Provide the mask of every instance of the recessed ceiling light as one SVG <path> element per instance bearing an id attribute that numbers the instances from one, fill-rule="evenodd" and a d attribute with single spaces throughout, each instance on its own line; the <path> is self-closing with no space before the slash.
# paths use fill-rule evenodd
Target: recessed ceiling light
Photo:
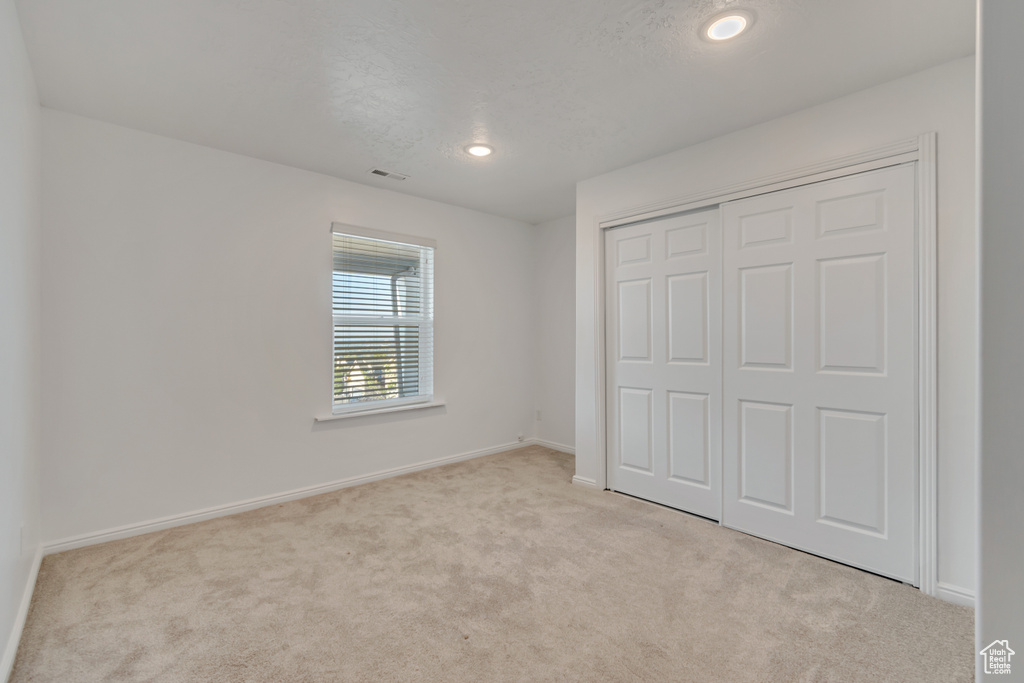
<path id="1" fill-rule="evenodd" d="M 706 23 L 702 31 L 702 37 L 715 42 L 727 40 L 737 36 L 748 28 L 752 22 L 752 16 L 746 12 L 739 12 L 734 11 L 717 17 Z"/>
<path id="2" fill-rule="evenodd" d="M 484 157 L 489 155 L 493 152 L 493 148 L 487 145 L 479 144 L 472 144 L 465 148 L 466 152 L 474 156 L 480 157 Z"/>

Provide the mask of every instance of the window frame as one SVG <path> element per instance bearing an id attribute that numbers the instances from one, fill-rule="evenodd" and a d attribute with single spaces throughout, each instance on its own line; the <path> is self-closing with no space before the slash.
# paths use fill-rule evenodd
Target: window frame
<path id="1" fill-rule="evenodd" d="M 331 309 L 332 316 L 331 405 L 331 419 L 376 413 L 384 413 L 437 405 L 433 389 L 433 334 L 434 328 L 433 265 L 438 243 L 433 239 L 366 228 L 335 222 L 331 224 L 332 260 L 334 256 L 334 235 L 350 236 L 430 249 L 430 270 L 419 276 L 430 278 L 423 290 L 422 314 L 418 316 L 402 315 L 335 315 L 333 286 L 335 271 L 332 264 L 331 276 L 332 284 Z M 419 330 L 417 347 L 418 355 L 418 385 L 420 393 L 414 396 L 370 400 L 361 402 L 339 403 L 335 402 L 334 385 L 335 371 L 334 338 L 339 324 L 346 325 L 367 325 L 390 327 L 400 324 L 404 326 L 415 326 Z"/>

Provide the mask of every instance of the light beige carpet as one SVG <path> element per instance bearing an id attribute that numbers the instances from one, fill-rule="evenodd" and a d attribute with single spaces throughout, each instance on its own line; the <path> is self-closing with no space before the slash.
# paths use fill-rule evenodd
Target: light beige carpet
<path id="1" fill-rule="evenodd" d="M 611 493 L 572 486 L 573 458 L 538 447 L 530 447 L 211 521 L 51 556 L 44 561 L 12 680 L 26 681 L 698 681 L 973 681 L 973 613 L 935 599 L 907 586 L 722 528 L 706 521 Z"/>

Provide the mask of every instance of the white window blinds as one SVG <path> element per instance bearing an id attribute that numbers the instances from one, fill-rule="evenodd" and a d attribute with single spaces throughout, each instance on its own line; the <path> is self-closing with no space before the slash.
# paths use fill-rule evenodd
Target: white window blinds
<path id="1" fill-rule="evenodd" d="M 433 391 L 433 267 L 434 249 L 430 246 L 339 232 L 336 227 L 333 236 L 333 290 L 334 368 L 333 410 L 335 414 L 431 400 Z"/>

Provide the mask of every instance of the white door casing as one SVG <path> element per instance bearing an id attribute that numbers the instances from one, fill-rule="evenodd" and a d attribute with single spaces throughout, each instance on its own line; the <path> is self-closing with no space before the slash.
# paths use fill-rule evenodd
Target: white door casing
<path id="1" fill-rule="evenodd" d="M 972 604 L 971 597 L 952 592 L 938 581 L 937 504 L 937 380 L 937 232 L 936 133 L 929 133 L 771 174 L 713 187 L 685 188 L 677 195 L 595 216 L 594 228 L 600 235 L 594 297 L 598 311 L 595 350 L 599 361 L 594 374 L 601 404 L 590 423 L 585 410 L 577 415 L 583 424 L 577 459 L 576 484 L 599 489 L 612 488 L 612 415 L 608 398 L 613 380 L 608 359 L 612 356 L 607 334 L 611 321 L 611 302 L 607 281 L 611 276 L 605 252 L 609 247 L 605 235 L 608 230 L 718 206 L 725 203 L 904 164 L 916 165 L 916 278 L 917 450 L 918 505 L 916 517 L 918 579 L 910 582 L 920 586 L 923 592 L 962 604 Z M 592 428 L 598 444 L 592 453 L 585 447 L 588 428 Z M 603 465 L 591 473 L 588 462 L 592 458 Z"/>
<path id="2" fill-rule="evenodd" d="M 608 471 L 609 488 L 718 520 L 721 514 L 721 252 L 718 208 L 628 226 L 606 232 L 607 359 Z"/>
<path id="3" fill-rule="evenodd" d="M 723 204 L 723 519 L 727 526 L 908 582 L 917 583 L 917 339 L 915 251 L 915 167 L 908 164 Z"/>

